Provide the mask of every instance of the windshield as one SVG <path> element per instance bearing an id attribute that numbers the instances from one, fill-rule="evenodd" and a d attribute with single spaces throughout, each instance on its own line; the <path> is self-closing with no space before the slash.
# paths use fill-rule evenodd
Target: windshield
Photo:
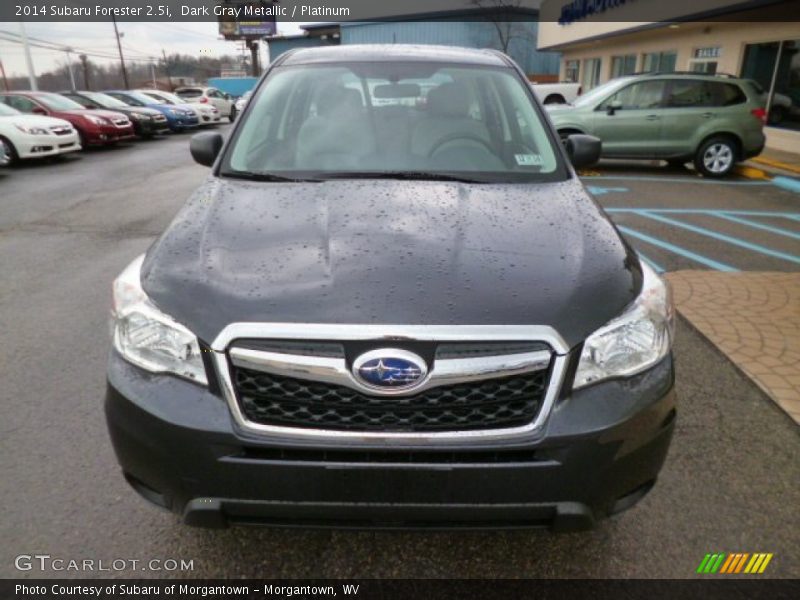
<path id="1" fill-rule="evenodd" d="M 145 92 L 148 94 L 159 99 L 163 99 L 172 104 L 185 104 L 185 100 L 174 94 L 160 91 L 156 93 L 154 92 Z"/>
<path id="2" fill-rule="evenodd" d="M 573 103 L 573 106 L 577 107 L 590 106 L 603 99 L 606 95 L 611 93 L 633 79 L 629 78 L 617 78 L 603 84 L 578 97 Z"/>
<path id="3" fill-rule="evenodd" d="M 111 96 L 97 92 L 83 92 L 82 95 L 99 105 L 105 108 L 126 108 L 129 106 L 121 101 Z"/>
<path id="4" fill-rule="evenodd" d="M 15 109 L 0 102 L 0 116 L 13 116 L 22 114 L 21 112 Z"/>
<path id="5" fill-rule="evenodd" d="M 509 68 L 429 64 L 417 62 L 381 62 L 275 68 L 259 91 L 223 162 L 223 175 L 257 177 L 264 174 L 307 179 L 319 179 L 378 176 L 426 179 L 451 178 L 483 182 L 539 181 L 567 176 L 553 142 L 530 96 L 530 92 L 515 71 Z"/>
<path id="6" fill-rule="evenodd" d="M 55 94 L 41 94 L 34 97 L 48 108 L 52 110 L 67 110 L 84 109 L 84 107 L 78 103 L 65 97 Z"/>
<path id="7" fill-rule="evenodd" d="M 164 103 L 140 92 L 134 91 L 129 91 L 114 97 L 118 97 L 122 101 L 130 105 L 137 106 Z"/>

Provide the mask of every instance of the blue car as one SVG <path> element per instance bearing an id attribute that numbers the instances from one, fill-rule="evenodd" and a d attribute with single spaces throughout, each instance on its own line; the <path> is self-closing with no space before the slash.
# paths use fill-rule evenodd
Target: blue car
<path id="1" fill-rule="evenodd" d="M 198 127 L 199 120 L 195 112 L 181 107 L 167 105 L 159 102 L 153 98 L 140 92 L 124 90 L 112 90 L 103 92 L 131 106 L 152 108 L 161 112 L 167 117 L 168 125 L 171 131 L 178 132 Z"/>

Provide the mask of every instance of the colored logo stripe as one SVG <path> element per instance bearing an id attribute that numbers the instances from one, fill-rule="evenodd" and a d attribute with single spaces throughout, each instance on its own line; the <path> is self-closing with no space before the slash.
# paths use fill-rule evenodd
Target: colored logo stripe
<path id="1" fill-rule="evenodd" d="M 724 553 L 710 553 L 705 555 L 695 572 L 705 574 L 737 574 L 741 573 L 750 574 L 762 574 L 773 557 L 773 553 L 732 553 L 728 554 Z"/>

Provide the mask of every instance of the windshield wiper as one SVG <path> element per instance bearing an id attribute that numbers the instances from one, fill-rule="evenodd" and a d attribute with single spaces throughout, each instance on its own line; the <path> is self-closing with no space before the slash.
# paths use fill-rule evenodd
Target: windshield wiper
<path id="1" fill-rule="evenodd" d="M 468 183 L 488 183 L 487 181 L 475 179 L 463 176 L 436 172 L 410 171 L 366 171 L 362 172 L 354 171 L 343 171 L 341 172 L 322 172 L 318 174 L 320 179 L 386 179 L 430 181 L 446 181 Z"/>
<path id="2" fill-rule="evenodd" d="M 220 173 L 224 176 L 235 178 L 266 182 L 320 182 L 320 179 L 312 178 L 296 178 L 279 175 L 273 173 L 265 172 L 237 171 L 228 171 Z"/>

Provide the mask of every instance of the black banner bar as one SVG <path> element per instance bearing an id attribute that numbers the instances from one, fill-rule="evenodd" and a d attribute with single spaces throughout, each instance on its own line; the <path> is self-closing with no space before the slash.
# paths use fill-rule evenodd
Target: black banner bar
<path id="1" fill-rule="evenodd" d="M 566 27 L 582 21 L 654 22 L 702 20 L 713 21 L 791 21 L 800 19 L 800 0 L 672 0 L 668 2 L 652 0 L 509 0 L 1 0 L 0 5 L 0 21 L 53 22 L 101 22 L 113 18 L 121 22 L 188 22 L 229 20 L 254 24 L 268 22 L 323 22 L 327 23 L 396 20 L 466 20 L 491 18 L 506 21 L 556 21 Z"/>
<path id="2" fill-rule="evenodd" d="M 42 600 L 113 600 L 129 598 L 147 599 L 270 600 L 281 598 L 356 598 L 360 600 L 418 599 L 429 600 L 491 599 L 495 598 L 549 600 L 581 599 L 602 600 L 693 600 L 780 600 L 800 597 L 800 580 L 771 580 L 758 577 L 743 579 L 731 576 L 696 580 L 371 580 L 60 580 L 1 580 L 0 585 L 0 598 L 7 600 L 37 599 Z"/>

